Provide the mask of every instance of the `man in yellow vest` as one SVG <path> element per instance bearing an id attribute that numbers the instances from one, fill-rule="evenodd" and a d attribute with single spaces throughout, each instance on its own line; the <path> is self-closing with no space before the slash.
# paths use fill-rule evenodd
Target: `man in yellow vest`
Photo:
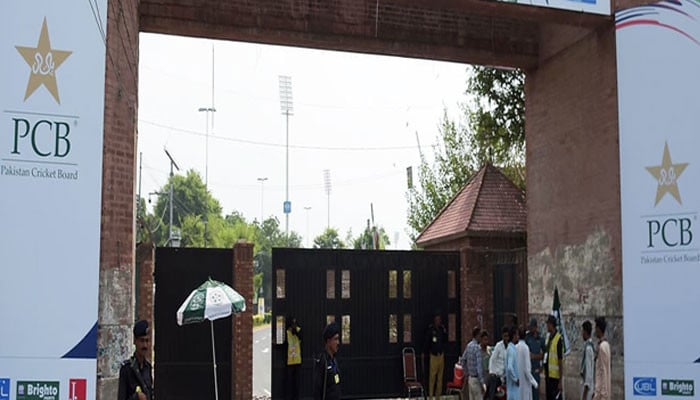
<path id="1" fill-rule="evenodd" d="M 298 324 L 296 318 L 290 316 L 287 319 L 287 328 L 286 332 L 287 346 L 286 384 L 285 385 L 285 399 L 294 400 L 298 400 L 300 392 L 300 372 L 302 360 L 301 353 L 301 342 L 300 333 L 301 329 Z"/>
<path id="2" fill-rule="evenodd" d="M 545 344 L 545 352 L 543 361 L 545 374 L 546 390 L 546 400 L 560 400 L 562 389 L 561 379 L 564 375 L 563 364 L 563 344 L 561 336 L 557 331 L 556 325 L 557 323 L 555 316 L 549 316 L 547 320 L 547 327 L 548 333 L 547 340 Z"/>

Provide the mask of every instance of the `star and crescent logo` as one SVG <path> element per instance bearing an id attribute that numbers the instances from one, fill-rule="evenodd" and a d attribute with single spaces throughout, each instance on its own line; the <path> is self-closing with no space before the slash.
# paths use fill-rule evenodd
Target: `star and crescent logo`
<path id="1" fill-rule="evenodd" d="M 666 194 L 670 194 L 678 203 L 682 205 L 682 202 L 678 185 L 678 180 L 688 165 L 690 163 L 673 163 L 671 157 L 668 145 L 668 143 L 665 143 L 661 165 L 646 167 L 646 170 L 656 179 L 658 184 L 655 202 L 656 207 Z"/>
<path id="2" fill-rule="evenodd" d="M 71 51 L 53 49 L 51 46 L 46 18 L 44 18 L 38 43 L 35 47 L 15 46 L 17 50 L 30 68 L 30 75 L 25 94 L 25 102 L 42 84 L 49 92 L 59 105 L 60 100 L 56 76 L 56 71 L 72 53 Z"/>

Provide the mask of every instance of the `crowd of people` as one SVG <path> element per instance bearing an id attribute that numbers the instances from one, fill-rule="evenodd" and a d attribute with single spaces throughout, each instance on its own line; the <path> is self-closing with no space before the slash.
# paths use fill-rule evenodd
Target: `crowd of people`
<path id="1" fill-rule="evenodd" d="M 545 338 L 538 333 L 538 324 L 536 319 L 531 320 L 526 331 L 524 327 L 504 327 L 501 333 L 501 339 L 493 346 L 489 346 L 489 333 L 476 328 L 472 331 L 472 340 L 468 343 L 460 360 L 461 366 L 464 373 L 463 397 L 470 400 L 495 399 L 522 400 L 539 400 L 541 387 L 543 383 L 546 400 L 562 400 L 565 350 L 563 337 L 558 330 L 556 318 L 551 316 L 546 320 L 547 334 Z M 584 342 L 580 367 L 581 385 L 580 396 L 581 400 L 609 400 L 611 396 L 611 358 L 610 347 L 605 335 L 607 324 L 604 318 L 595 318 L 595 335 L 598 340 L 597 345 L 592 341 L 593 325 L 589 320 L 582 323 L 582 338 Z M 430 396 L 441 393 L 442 387 L 433 387 L 432 380 L 428 391 Z"/>
<path id="2" fill-rule="evenodd" d="M 489 333 L 476 327 L 472 332 L 472 337 L 459 360 L 464 375 L 462 391 L 463 398 L 469 400 L 497 399 L 518 400 L 539 400 L 541 380 L 543 374 L 546 400 L 562 400 L 565 354 L 564 341 L 557 329 L 557 319 L 551 316 L 546 320 L 547 334 L 544 338 L 539 334 L 537 319 L 531 319 L 527 331 L 522 327 L 506 327 L 502 329 L 501 338 L 494 346 L 490 346 Z M 605 318 L 599 317 L 594 320 L 597 344 L 593 342 L 594 325 L 587 320 L 581 325 L 584 344 L 580 360 L 581 400 L 609 400 L 611 396 L 611 350 L 605 335 L 607 324 Z M 118 400 L 153 400 L 153 384 L 150 364 L 147 357 L 150 350 L 148 321 L 137 321 L 133 330 L 135 350 L 133 356 L 122 364 L 120 371 Z M 341 396 L 341 380 L 340 369 L 335 357 L 339 347 L 340 330 L 337 324 L 331 323 L 323 330 L 324 349 L 318 357 L 314 357 L 313 398 L 320 400 L 339 400 Z M 444 353 L 447 340 L 447 331 L 438 313 L 427 329 L 424 351 L 430 355 L 428 396 L 433 397 L 441 395 L 444 370 Z M 294 317 L 287 318 L 286 333 L 287 355 L 285 383 L 285 399 L 298 399 L 300 392 L 301 340 L 299 335 L 301 328 Z"/>

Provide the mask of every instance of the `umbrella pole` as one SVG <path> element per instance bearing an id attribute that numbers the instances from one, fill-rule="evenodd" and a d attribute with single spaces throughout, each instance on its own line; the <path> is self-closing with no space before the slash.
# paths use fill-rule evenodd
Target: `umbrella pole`
<path id="1" fill-rule="evenodd" d="M 212 343 L 213 363 L 214 378 L 215 394 L 215 400 L 218 400 L 218 393 L 217 372 L 216 356 L 215 351 L 215 341 L 214 334 L 213 321 L 210 320 L 211 332 Z"/>

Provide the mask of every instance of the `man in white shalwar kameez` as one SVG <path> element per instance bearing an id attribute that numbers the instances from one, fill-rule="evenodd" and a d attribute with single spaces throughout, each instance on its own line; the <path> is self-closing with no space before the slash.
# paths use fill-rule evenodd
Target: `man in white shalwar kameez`
<path id="1" fill-rule="evenodd" d="M 531 363 L 529 347 L 527 345 L 524 340 L 518 340 L 516 347 L 516 354 L 517 368 L 519 379 L 519 400 L 532 400 L 533 388 L 538 389 L 538 384 L 531 372 Z M 525 330 L 521 327 L 518 333 L 518 337 L 525 337 Z"/>

